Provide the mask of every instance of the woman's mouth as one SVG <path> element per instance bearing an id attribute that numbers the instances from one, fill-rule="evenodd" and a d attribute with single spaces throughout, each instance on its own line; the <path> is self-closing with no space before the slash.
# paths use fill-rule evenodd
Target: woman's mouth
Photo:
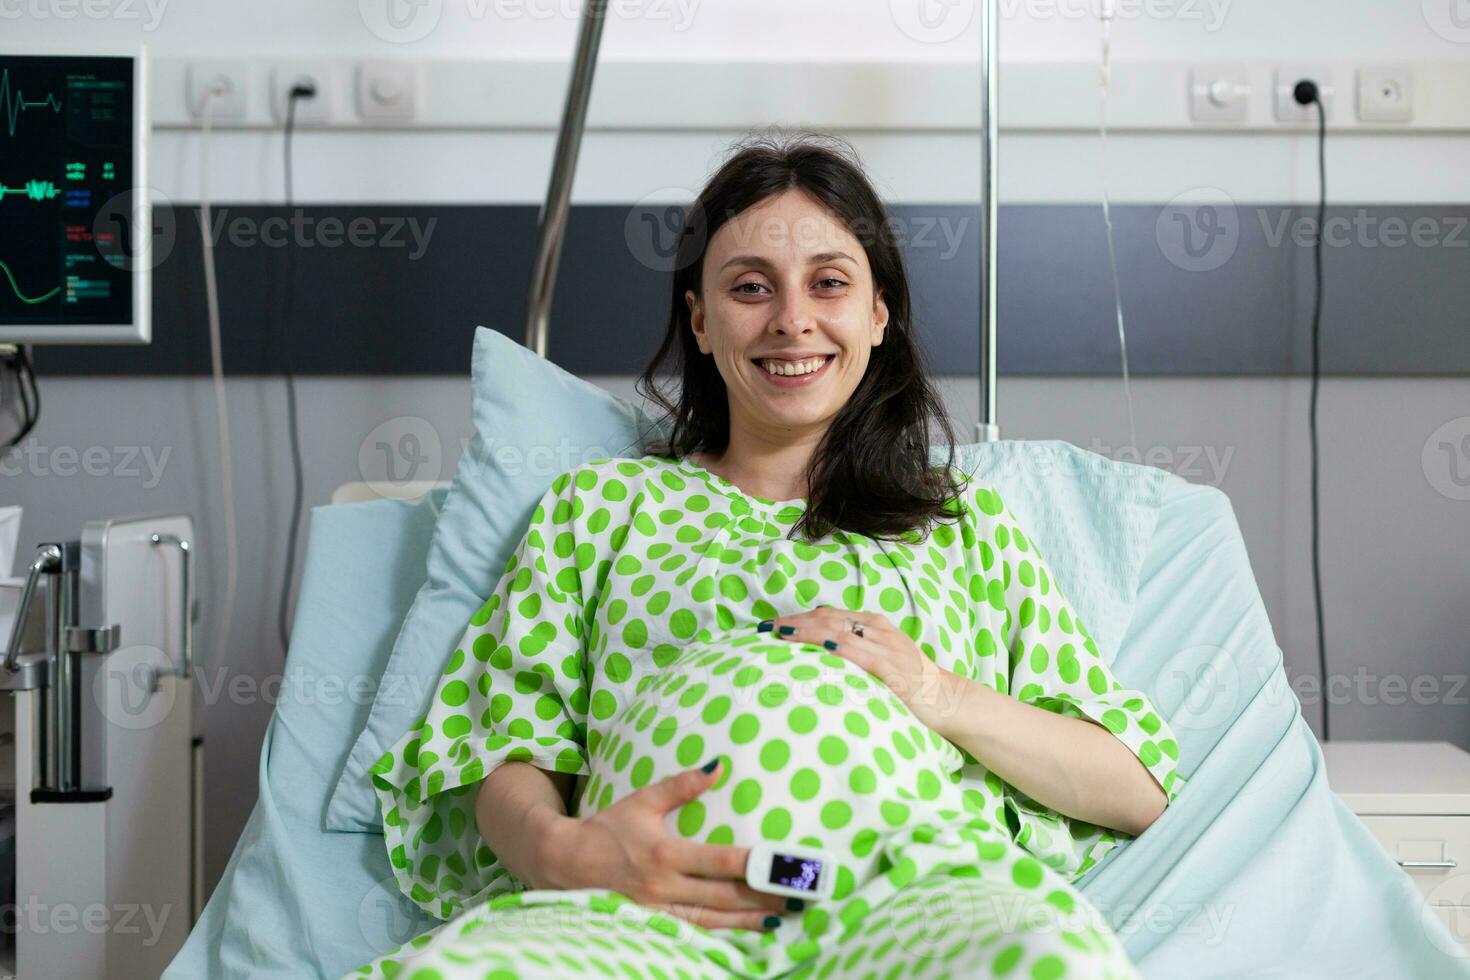
<path id="1" fill-rule="evenodd" d="M 823 376 L 829 364 L 836 358 L 831 354 L 794 360 L 788 359 L 756 358 L 751 360 L 757 372 L 768 382 L 778 387 L 785 388 L 801 387 L 812 384 Z"/>

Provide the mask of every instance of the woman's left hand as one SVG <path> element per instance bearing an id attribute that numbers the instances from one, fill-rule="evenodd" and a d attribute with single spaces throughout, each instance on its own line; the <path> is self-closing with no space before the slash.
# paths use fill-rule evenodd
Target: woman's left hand
<path id="1" fill-rule="evenodd" d="M 811 610 L 774 619 L 769 633 L 773 638 L 824 645 L 833 653 L 859 666 L 891 690 L 923 724 L 946 737 L 961 699 L 964 679 L 940 666 L 927 656 L 909 636 L 898 628 L 885 615 L 820 606 Z M 853 622 L 861 624 L 863 632 L 861 636 L 850 630 Z"/>

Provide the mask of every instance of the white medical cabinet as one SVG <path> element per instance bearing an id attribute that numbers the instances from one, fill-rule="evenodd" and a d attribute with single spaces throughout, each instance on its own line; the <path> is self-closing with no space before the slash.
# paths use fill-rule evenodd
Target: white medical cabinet
<path id="1" fill-rule="evenodd" d="M 1415 882 L 1434 914 L 1441 918 L 1470 955 L 1470 754 L 1448 742 L 1414 741 L 1329 741 L 1322 744 L 1329 784 Z"/>
<path id="2" fill-rule="evenodd" d="M 11 593 L 5 605 L 18 612 L 0 639 L 0 890 L 0 975 L 34 978 L 158 977 L 182 944 L 201 906 L 199 744 L 194 737 L 191 665 L 195 611 L 191 519 L 185 514 L 88 522 L 77 540 L 49 542 L 21 561 L 23 578 L 2 583 Z"/>

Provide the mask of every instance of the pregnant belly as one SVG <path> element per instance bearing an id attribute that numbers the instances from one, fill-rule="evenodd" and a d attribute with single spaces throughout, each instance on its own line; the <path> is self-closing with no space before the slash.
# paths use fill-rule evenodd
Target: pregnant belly
<path id="1" fill-rule="evenodd" d="M 669 832 L 700 842 L 748 846 L 765 841 L 827 849 L 840 860 L 839 892 L 872 876 L 882 837 L 941 809 L 962 810 L 958 787 L 951 779 L 963 763 L 958 749 L 918 722 L 901 700 L 862 669 L 816 645 L 773 640 L 761 634 L 739 633 L 688 646 L 674 662 L 639 679 L 634 697 L 605 722 L 594 722 L 599 734 L 581 804 L 584 813 L 602 809 L 639 788 L 720 756 L 725 768 L 713 788 L 668 816 Z"/>

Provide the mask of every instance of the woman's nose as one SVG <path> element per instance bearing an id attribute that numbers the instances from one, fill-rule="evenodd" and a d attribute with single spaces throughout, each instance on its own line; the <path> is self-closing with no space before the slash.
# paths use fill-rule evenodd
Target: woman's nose
<path id="1" fill-rule="evenodd" d="M 815 316 L 808 298 L 799 291 L 788 291 L 778 302 L 772 318 L 772 326 L 775 331 L 781 333 L 801 333 L 814 327 Z"/>

